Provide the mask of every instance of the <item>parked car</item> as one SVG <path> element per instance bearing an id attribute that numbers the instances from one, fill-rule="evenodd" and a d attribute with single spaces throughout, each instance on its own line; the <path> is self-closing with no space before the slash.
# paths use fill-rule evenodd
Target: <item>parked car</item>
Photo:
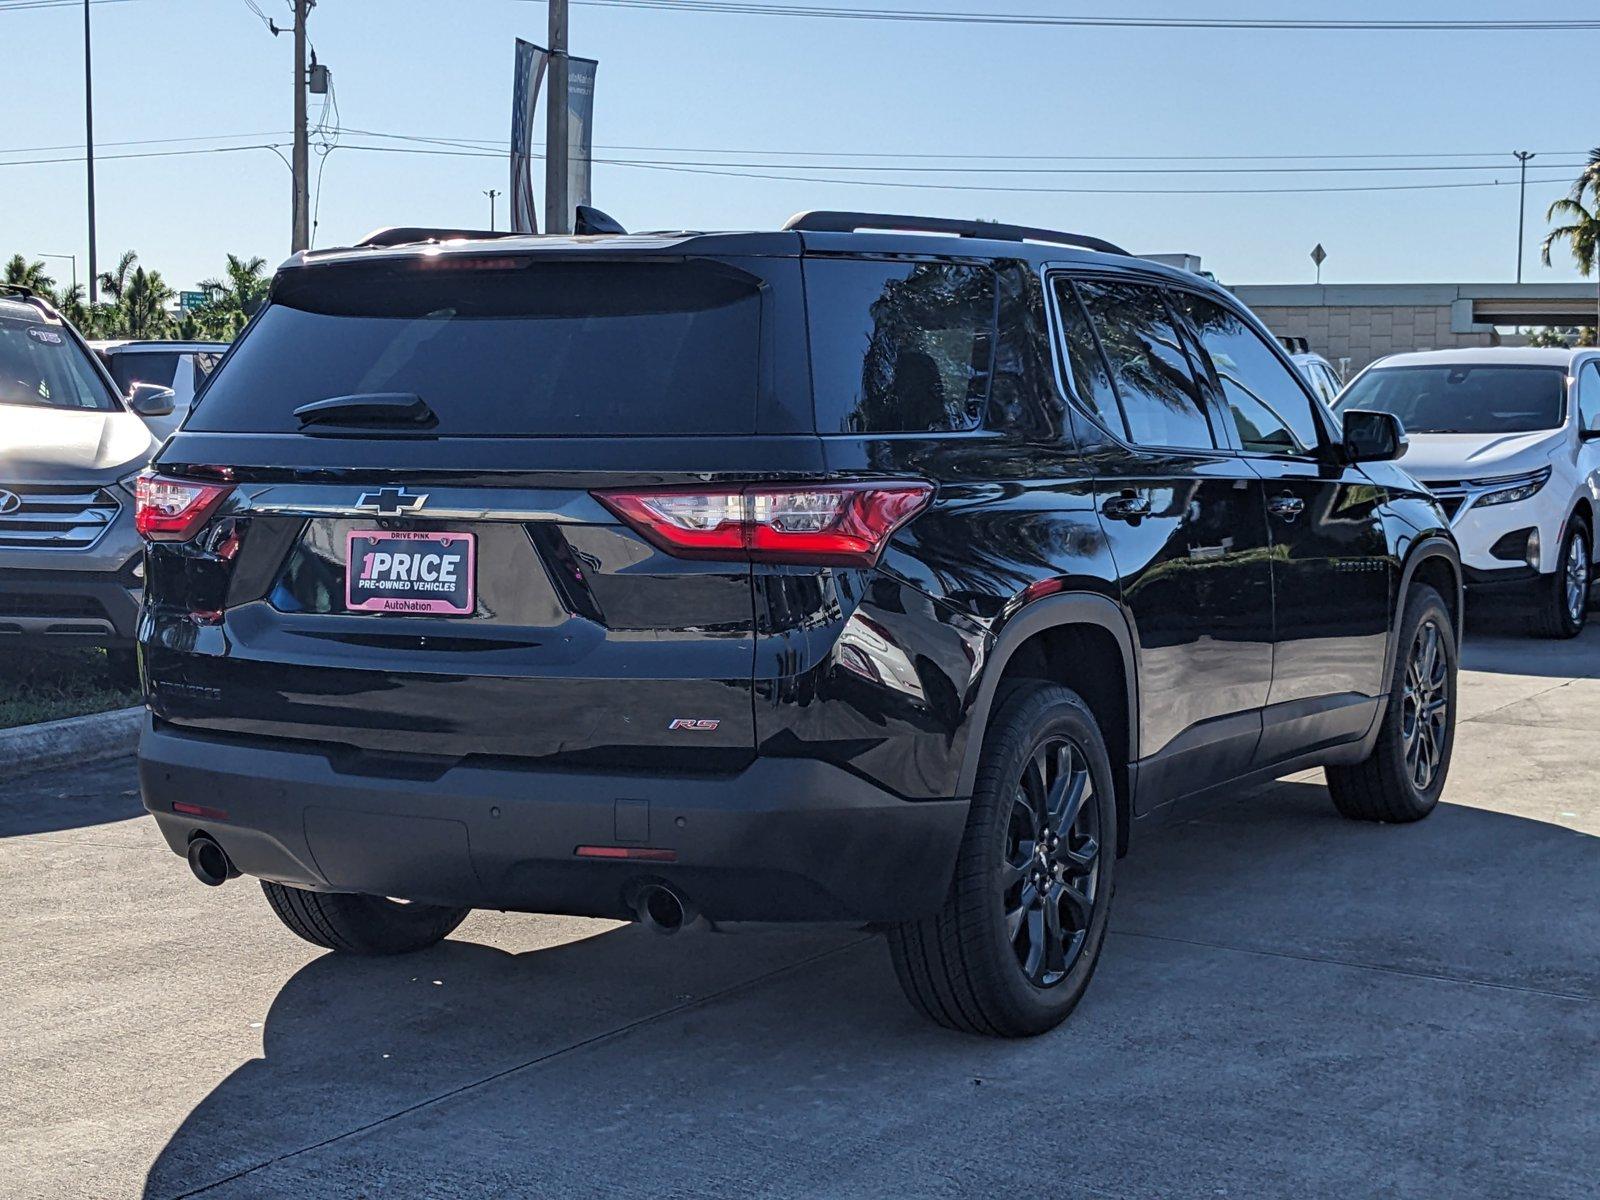
<path id="1" fill-rule="evenodd" d="M 1391 462 L 1405 443 L 1392 415 L 1346 412 L 1341 435 L 1267 331 L 1225 289 L 1078 234 L 881 214 L 806 213 L 778 232 L 545 237 L 391 230 L 353 249 L 297 255 L 276 274 L 268 302 L 139 489 L 151 570 L 142 633 L 150 715 L 139 747 L 143 797 L 167 841 L 204 883 L 256 875 L 281 921 L 311 943 L 354 954 L 413 951 L 446 937 L 474 907 L 636 919 L 663 932 L 701 923 L 835 921 L 885 928 L 900 983 L 916 1007 L 943 1025 L 992 1035 L 1034 1035 L 1064 1019 L 1088 985 L 1104 941 L 1116 866 L 1136 825 L 1188 800 L 1319 765 L 1343 815 L 1397 823 L 1426 817 L 1444 785 L 1452 748 L 1460 602 L 1458 552 L 1438 503 Z"/>
<path id="2" fill-rule="evenodd" d="M 143 383 L 173 389 L 173 411 L 160 416 L 145 419 L 160 441 L 175 430 L 189 410 L 196 394 L 229 346 L 227 342 L 151 340 L 108 340 L 89 343 L 109 371 L 123 395 L 128 395 L 136 384 Z"/>
<path id="3" fill-rule="evenodd" d="M 1411 440 L 1401 465 L 1435 492 L 1449 517 L 1460 548 L 1468 593 L 1474 602 L 1522 615 L 1534 633 L 1557 638 L 1575 637 L 1586 625 L 1595 556 L 1596 515 L 1600 505 L 1600 350 L 1486 348 L 1396 354 L 1358 375 L 1341 399 L 1340 408 L 1391 411 L 1403 421 Z"/>
<path id="4" fill-rule="evenodd" d="M 1315 395 L 1326 404 L 1331 406 L 1343 387 L 1343 380 L 1337 369 L 1323 357 L 1310 349 L 1309 339 L 1298 336 L 1281 336 L 1277 339 L 1296 368 L 1306 380 Z"/>
<path id="5" fill-rule="evenodd" d="M 134 521 L 134 477 L 149 461 L 158 444 L 141 419 L 170 412 L 170 391 L 145 385 L 127 402 L 78 334 L 49 303 L 24 288 L 0 284 L 0 635 L 107 647 L 115 673 L 136 680 L 133 645 L 143 580 L 142 547 Z"/>

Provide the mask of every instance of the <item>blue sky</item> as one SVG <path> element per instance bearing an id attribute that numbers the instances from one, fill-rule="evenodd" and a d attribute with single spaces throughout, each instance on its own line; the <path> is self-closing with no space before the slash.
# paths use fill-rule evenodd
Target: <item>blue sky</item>
<path id="1" fill-rule="evenodd" d="M 632 228 L 771 228 L 802 207 L 864 208 L 992 218 L 1095 232 L 1140 251 L 1194 251 L 1228 283 L 1310 281 L 1312 244 L 1328 247 L 1325 281 L 1504 280 L 1514 272 L 1517 191 L 1512 187 L 1323 194 L 1125 195 L 907 189 L 883 180 L 1011 187 L 1292 187 L 1515 179 L 1514 148 L 1541 151 L 1531 177 L 1563 177 L 1529 186 L 1528 280 L 1576 279 L 1564 256 L 1548 271 L 1536 261 L 1544 209 L 1575 172 L 1560 168 L 1600 141 L 1594 70 L 1600 33 L 1401 33 L 998 28 L 642 11 L 573 5 L 573 52 L 598 57 L 597 143 L 597 156 L 773 164 L 807 151 L 836 179 L 843 164 L 907 165 L 901 155 L 1504 155 L 1439 161 L 1499 164 L 1498 171 L 1425 173 L 1045 175 L 853 174 L 871 186 L 734 177 L 597 164 L 594 200 Z M 503 159 L 357 151 L 351 145 L 409 145 L 374 133 L 501 141 L 508 128 L 513 38 L 544 39 L 545 4 L 520 0 L 321 0 L 310 23 L 313 44 L 334 73 L 343 134 L 322 175 L 318 245 L 340 244 L 382 224 L 483 224 L 486 188 L 506 186 Z M 96 6 L 96 139 L 104 156 L 209 144 L 111 145 L 141 139 L 234 137 L 234 144 L 288 141 L 291 39 L 271 36 L 243 0 L 133 0 Z M 216 271 L 226 250 L 280 260 L 288 251 L 289 171 L 269 150 L 99 161 L 101 263 L 129 247 L 180 287 Z M 9 12 L 0 4 L 9 80 L 0 155 L 0 253 L 77 252 L 85 270 L 82 162 L 2 164 L 68 155 L 82 138 L 81 11 L 69 8 Z M 1090 0 L 855 0 L 868 6 L 1136 15 L 1285 16 L 1281 3 Z M 1594 16 L 1592 5 L 1548 0 L 1535 15 L 1522 4 L 1484 0 L 1319 0 L 1295 6 L 1293 16 L 1482 18 Z M 255 0 L 263 11 L 289 24 L 287 0 Z M 1042 164 L 1161 168 L 1159 161 Z M 1217 165 L 1164 159 L 1168 168 Z"/>

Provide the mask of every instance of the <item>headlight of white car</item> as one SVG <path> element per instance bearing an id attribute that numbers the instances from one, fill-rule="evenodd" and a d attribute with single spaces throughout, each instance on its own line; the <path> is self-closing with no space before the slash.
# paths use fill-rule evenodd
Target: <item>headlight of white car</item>
<path id="1" fill-rule="evenodd" d="M 1475 488 L 1493 485 L 1504 485 L 1482 495 L 1476 501 L 1476 507 L 1513 503 L 1528 499 L 1535 495 L 1550 478 L 1552 468 L 1547 467 L 1524 476 L 1506 477 L 1470 481 L 1468 485 Z"/>

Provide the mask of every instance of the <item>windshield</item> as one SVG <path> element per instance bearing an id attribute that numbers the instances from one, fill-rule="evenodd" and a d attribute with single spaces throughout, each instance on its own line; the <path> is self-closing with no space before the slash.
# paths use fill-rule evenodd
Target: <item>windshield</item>
<path id="1" fill-rule="evenodd" d="M 63 327 L 46 322 L 0 316 L 0 404 L 109 412 L 121 411 L 117 401 L 85 353 Z"/>
<path id="2" fill-rule="evenodd" d="M 1564 421 L 1566 374 L 1563 368 L 1519 365 L 1468 365 L 1460 363 L 1371 369 L 1351 385 L 1338 404 L 1339 412 L 1356 409 L 1391 413 L 1399 417 L 1408 433 L 1498 434 L 1531 432 L 1558 428 Z"/>
<path id="3" fill-rule="evenodd" d="M 289 273 L 185 425 L 200 432 L 296 432 L 296 408 L 333 397 L 378 393 L 414 394 L 437 416 L 440 436 L 742 434 L 754 432 L 762 304 L 755 281 L 741 272 L 690 261 L 626 262 L 549 261 L 533 263 L 489 259 L 471 269 L 423 263 Z"/>

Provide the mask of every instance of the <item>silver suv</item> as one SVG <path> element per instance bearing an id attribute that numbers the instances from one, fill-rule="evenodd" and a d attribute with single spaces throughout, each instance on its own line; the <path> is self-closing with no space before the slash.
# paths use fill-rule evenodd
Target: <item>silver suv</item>
<path id="1" fill-rule="evenodd" d="M 142 418 L 170 414 L 173 400 L 169 389 L 138 387 L 126 402 L 76 331 L 45 301 L 22 288 L 0 289 L 0 635 L 104 646 L 112 652 L 114 668 L 131 672 L 133 642 L 143 583 L 142 552 L 134 521 L 134 477 L 150 460 L 158 444 Z"/>

